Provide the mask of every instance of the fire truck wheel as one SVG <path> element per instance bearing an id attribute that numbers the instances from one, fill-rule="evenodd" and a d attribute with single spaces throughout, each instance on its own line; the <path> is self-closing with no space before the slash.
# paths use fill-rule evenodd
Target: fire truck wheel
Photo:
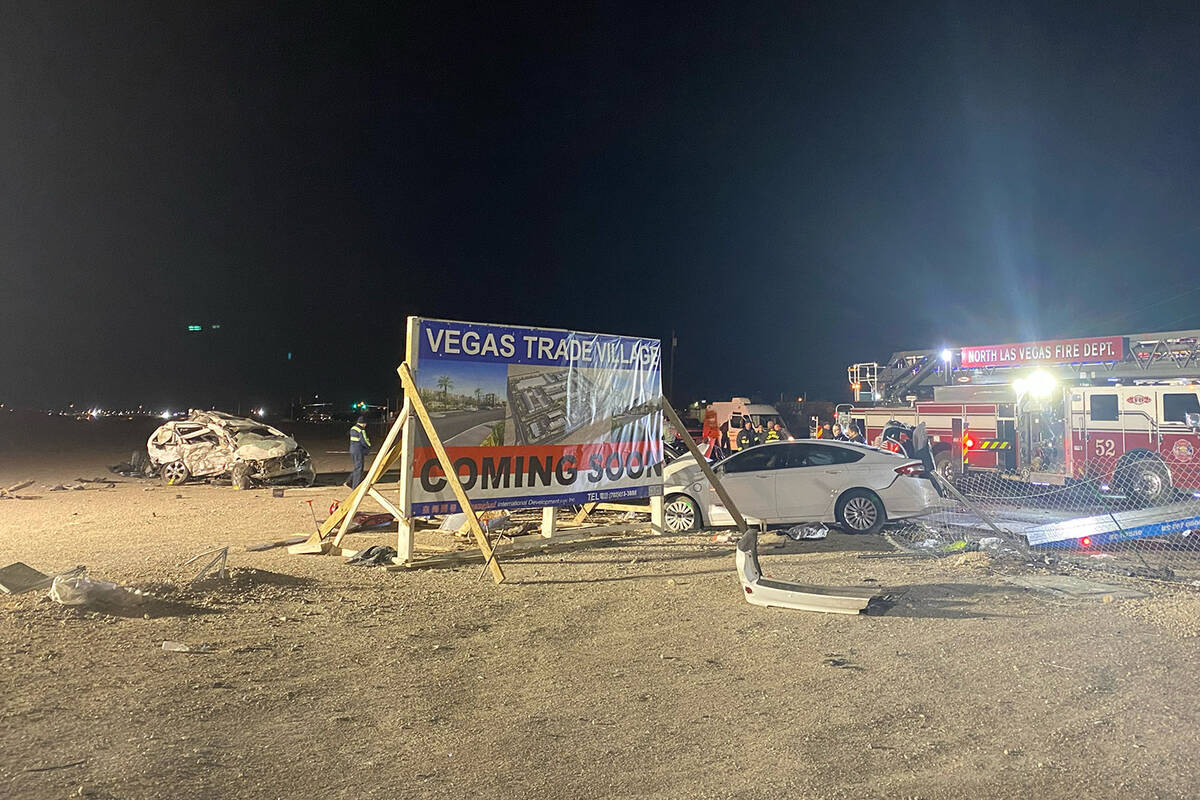
<path id="1" fill-rule="evenodd" d="M 953 485 L 955 476 L 952 464 L 951 450 L 943 450 L 935 455 L 934 459 L 935 471 L 942 480 Z"/>
<path id="2" fill-rule="evenodd" d="M 854 533 L 873 534 L 878 532 L 886 520 L 886 514 L 883 504 L 875 493 L 865 489 L 854 489 L 843 494 L 836 506 L 835 513 L 837 521 L 848 531 Z"/>
<path id="3" fill-rule="evenodd" d="M 1172 490 L 1168 474 L 1161 463 L 1152 459 L 1144 458 L 1129 463 L 1119 469 L 1120 483 L 1133 501 L 1142 506 L 1158 505 L 1165 502 L 1170 498 Z"/>

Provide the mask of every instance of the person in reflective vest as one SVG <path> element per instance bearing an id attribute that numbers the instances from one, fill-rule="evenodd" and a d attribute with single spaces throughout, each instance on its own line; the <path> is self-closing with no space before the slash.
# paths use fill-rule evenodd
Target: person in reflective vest
<path id="1" fill-rule="evenodd" d="M 777 441 L 781 441 L 781 425 L 778 423 L 774 423 L 767 432 L 765 439 L 768 442 Z"/>
<path id="2" fill-rule="evenodd" d="M 738 450 L 744 450 L 750 448 L 756 444 L 754 433 L 751 426 L 752 424 L 750 419 L 746 418 L 743 424 L 743 429 L 738 433 L 736 441 Z"/>
<path id="3" fill-rule="evenodd" d="M 360 415 L 349 432 L 350 453 L 353 465 L 353 470 L 345 485 L 352 489 L 358 486 L 363 477 L 365 457 L 370 448 L 370 442 L 366 430 L 366 420 L 365 416 Z"/>

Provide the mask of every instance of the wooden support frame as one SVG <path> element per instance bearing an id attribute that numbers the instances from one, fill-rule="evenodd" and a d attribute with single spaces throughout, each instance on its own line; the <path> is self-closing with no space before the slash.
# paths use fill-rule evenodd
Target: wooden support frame
<path id="1" fill-rule="evenodd" d="M 395 443 L 408 418 L 407 407 L 400 414 L 391 427 L 372 463 L 359 485 L 353 489 L 346 502 L 339 505 L 306 541 L 288 548 L 290 554 L 321 554 L 339 552 L 342 541 L 353 522 L 353 516 L 366 496 L 371 496 L 403 524 L 404 518 L 393 504 L 388 503 L 374 487 L 386 472 L 400 460 L 400 451 Z M 328 540 L 329 535 L 340 525 L 340 529 L 332 541 Z"/>
<path id="2" fill-rule="evenodd" d="M 342 541 L 349 531 L 355 514 L 364 499 L 370 497 L 399 521 L 397 566 L 412 566 L 412 521 L 406 514 L 405 488 L 411 477 L 405 474 L 406 455 L 412 451 L 412 423 L 419 422 L 429 440 L 454 495 L 467 518 L 469 527 L 481 554 L 496 583 L 504 583 L 505 575 L 492 546 L 461 484 L 451 461 L 420 395 L 407 360 L 396 369 L 406 396 L 404 408 L 392 425 L 363 480 L 352 491 L 346 502 L 339 506 L 306 541 L 288 548 L 290 553 L 340 553 Z M 743 533 L 748 529 L 745 520 L 665 397 L 660 397 L 662 411 L 679 432 L 692 455 Z M 584 505 L 569 525 L 581 525 L 591 512 L 602 506 L 618 507 L 622 510 L 649 512 L 656 533 L 663 532 L 663 496 L 651 497 L 648 507 L 620 504 L 589 503 Z M 399 462 L 401 471 L 399 504 L 391 502 L 375 487 L 382 476 Z M 542 536 L 547 538 L 554 533 L 558 523 L 558 508 L 548 508 L 543 511 Z M 336 528 L 338 533 L 331 541 L 327 538 Z"/>
<path id="3" fill-rule="evenodd" d="M 424 429 L 447 478 L 447 482 L 467 519 L 470 529 L 496 583 L 504 583 L 505 577 L 502 568 L 494 556 L 490 541 L 482 528 L 463 487 L 457 477 L 457 473 L 442 443 L 420 396 L 407 362 L 401 364 L 397 369 L 406 397 L 406 405 L 410 406 Z"/>

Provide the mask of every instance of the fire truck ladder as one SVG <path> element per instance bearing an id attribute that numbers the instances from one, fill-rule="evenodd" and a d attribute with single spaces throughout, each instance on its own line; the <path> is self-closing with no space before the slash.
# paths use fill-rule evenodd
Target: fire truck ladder
<path id="1" fill-rule="evenodd" d="M 1105 362 L 1045 364 L 1037 366 L 1062 381 L 1090 380 L 1133 383 L 1162 381 L 1200 377 L 1200 330 L 1174 331 L 1123 335 L 1126 344 L 1121 359 Z M 857 364 L 850 367 L 851 384 L 859 383 L 862 388 L 855 390 L 855 401 L 878 399 L 891 403 L 902 401 L 908 393 L 916 393 L 918 387 L 948 384 L 955 375 L 969 376 L 974 385 L 1008 383 L 1017 369 L 1030 369 L 1033 365 L 962 368 L 956 354 L 949 365 L 949 376 L 937 350 L 913 350 L 894 353 L 885 364 Z M 873 367 L 873 380 L 855 380 L 855 370 L 860 367 Z"/>
<path id="2" fill-rule="evenodd" d="M 868 401 L 875 400 L 877 396 L 877 383 L 879 367 L 878 362 L 863 362 L 853 364 L 848 367 L 848 378 L 856 403 L 861 401 L 865 395 Z"/>

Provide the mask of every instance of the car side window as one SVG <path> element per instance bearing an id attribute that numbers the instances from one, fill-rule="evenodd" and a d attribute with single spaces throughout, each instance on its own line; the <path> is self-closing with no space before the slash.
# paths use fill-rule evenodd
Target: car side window
<path id="1" fill-rule="evenodd" d="M 787 445 L 785 449 L 790 450 L 787 461 L 787 467 L 808 467 L 852 463 L 861 459 L 865 453 L 853 449 L 812 443 Z"/>
<path id="2" fill-rule="evenodd" d="M 759 447 L 744 451 L 728 459 L 723 465 L 724 471 L 728 474 L 776 469 L 783 467 L 785 462 L 783 448 L 775 446 Z"/>

